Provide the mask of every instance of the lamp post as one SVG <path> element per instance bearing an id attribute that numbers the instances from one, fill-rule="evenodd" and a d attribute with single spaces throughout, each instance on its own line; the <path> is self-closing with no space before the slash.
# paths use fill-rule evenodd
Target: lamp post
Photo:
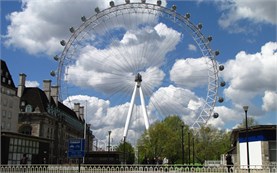
<path id="1" fill-rule="evenodd" d="M 250 173 L 249 162 L 249 149 L 248 134 L 248 127 L 247 112 L 249 107 L 247 106 L 243 106 L 243 108 L 245 112 L 245 118 L 246 132 L 246 142 L 247 156 L 247 165 L 248 173 Z"/>
<path id="2" fill-rule="evenodd" d="M 110 143 L 110 139 L 111 131 L 108 131 L 109 136 L 108 143 L 108 151 L 110 151 L 110 146 L 111 148 Z"/>
<path id="3" fill-rule="evenodd" d="M 193 152 L 192 150 L 193 158 L 193 166 L 195 163 L 195 154 L 194 141 L 194 137 L 192 137 L 192 148 Z"/>
<path id="4" fill-rule="evenodd" d="M 190 132 L 188 128 L 188 163 L 190 166 Z"/>
<path id="5" fill-rule="evenodd" d="M 110 139 L 111 131 L 108 131 L 109 138 L 108 139 L 108 164 L 110 161 Z"/>
<path id="6" fill-rule="evenodd" d="M 184 125 L 181 125 L 182 130 L 181 128 L 182 132 L 181 130 L 182 133 L 181 135 L 183 136 L 181 136 L 182 142 L 182 146 L 181 144 L 182 150 L 182 164 L 184 164 L 184 135 L 183 128 L 184 130 Z"/>

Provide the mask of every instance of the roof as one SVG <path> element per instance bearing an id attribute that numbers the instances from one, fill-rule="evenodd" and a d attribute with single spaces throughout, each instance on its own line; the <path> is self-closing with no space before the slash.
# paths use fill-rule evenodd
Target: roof
<path id="1" fill-rule="evenodd" d="M 276 130 L 277 125 L 254 125 L 256 126 L 252 126 L 248 127 L 248 131 L 254 131 L 269 130 Z M 233 132 L 231 133 L 240 132 L 246 132 L 246 128 L 239 128 L 237 129 L 233 129 Z"/>
<path id="2" fill-rule="evenodd" d="M 69 115 L 70 115 L 74 118 L 80 121 L 80 120 L 77 116 L 74 110 L 71 109 L 63 104 L 64 103 L 58 102 L 58 107 L 61 111 L 62 110 Z"/>
<path id="3" fill-rule="evenodd" d="M 251 134 L 253 135 L 257 135 L 257 134 L 261 135 L 265 135 L 266 136 L 265 140 L 266 139 L 276 138 L 276 129 L 277 125 L 254 125 L 256 126 L 251 126 L 248 128 L 249 138 L 251 138 Z M 231 141 L 233 145 L 236 145 L 236 143 L 241 137 L 241 140 L 244 140 L 246 132 L 246 128 L 239 128 L 237 129 L 233 129 L 232 133 L 231 134 Z"/>
<path id="4" fill-rule="evenodd" d="M 16 90 L 18 89 L 16 88 L 11 75 L 7 66 L 6 62 L 2 60 L 1 61 L 1 86 L 2 86 Z"/>
<path id="5" fill-rule="evenodd" d="M 39 107 L 40 112 L 47 112 L 47 108 L 49 103 L 48 99 L 44 91 L 37 87 L 26 87 L 23 92 L 23 94 L 21 98 L 21 101 L 25 101 L 27 106 L 27 104 L 30 104 L 34 109 L 37 107 Z M 58 108 L 62 111 L 74 118 L 80 121 L 75 112 L 71 109 L 67 107 L 67 106 L 60 102 L 58 102 Z M 55 103 L 52 97 L 51 98 L 50 106 L 51 105 L 55 107 L 56 107 Z"/>
<path id="6" fill-rule="evenodd" d="M 41 113 L 42 112 L 47 112 L 47 109 L 48 101 L 47 97 L 44 92 L 40 89 L 36 87 L 29 87 L 24 89 L 23 94 L 21 98 L 21 101 L 25 101 L 27 106 L 29 104 L 34 108 L 39 107 Z"/>

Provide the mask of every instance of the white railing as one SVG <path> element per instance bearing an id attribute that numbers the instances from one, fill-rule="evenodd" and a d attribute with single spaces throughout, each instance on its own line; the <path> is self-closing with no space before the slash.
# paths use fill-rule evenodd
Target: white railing
<path id="1" fill-rule="evenodd" d="M 3 173 L 59 173 L 79 173 L 77 172 L 84 173 L 140 173 L 144 172 L 159 173 L 163 172 L 172 173 L 212 173 L 227 173 L 227 166 L 209 167 L 194 167 L 180 166 L 168 165 L 164 166 L 158 165 L 83 165 L 79 165 L 73 164 L 71 165 L 0 165 L 0 172 Z M 277 173 L 277 169 L 276 165 L 274 166 L 263 166 L 262 169 L 251 169 L 250 172 L 253 173 Z M 241 169 L 240 170 L 241 166 L 236 166 L 231 168 L 234 173 L 248 173 L 247 169 Z"/>

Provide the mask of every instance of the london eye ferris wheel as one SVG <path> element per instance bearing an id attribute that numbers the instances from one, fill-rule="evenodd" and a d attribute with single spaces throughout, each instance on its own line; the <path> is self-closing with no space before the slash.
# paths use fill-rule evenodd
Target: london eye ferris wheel
<path id="1" fill-rule="evenodd" d="M 58 63 L 58 70 L 50 74 L 57 77 L 57 84 L 60 88 L 60 101 L 77 91 L 85 91 L 94 96 L 110 102 L 112 106 L 122 110 L 120 116 L 126 117 L 123 136 L 127 138 L 130 121 L 135 113 L 143 117 L 146 130 L 152 121 L 172 115 L 177 115 L 192 127 L 199 127 L 204 124 L 212 117 L 217 117 L 218 113 L 214 112 L 214 108 L 217 102 L 223 102 L 223 98 L 218 96 L 218 90 L 220 86 L 224 86 L 225 82 L 220 80 L 218 73 L 224 69 L 224 65 L 218 65 L 216 58 L 220 52 L 212 49 L 210 45 L 213 37 L 202 34 L 202 23 L 194 24 L 190 18 L 190 14 L 179 14 L 175 5 L 169 8 L 163 6 L 162 1 L 158 0 L 156 4 L 149 3 L 145 0 L 138 2 L 133 2 L 126 0 L 124 4 L 116 4 L 110 0 L 110 7 L 106 9 L 95 8 L 95 13 L 90 16 L 81 16 L 81 24 L 77 27 L 69 27 L 70 39 L 59 42 L 64 48 L 60 55 L 53 57 Z M 188 50 L 189 45 L 193 51 Z"/>

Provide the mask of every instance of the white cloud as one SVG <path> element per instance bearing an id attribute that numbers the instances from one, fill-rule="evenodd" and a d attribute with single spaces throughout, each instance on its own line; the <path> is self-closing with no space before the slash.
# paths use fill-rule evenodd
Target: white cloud
<path id="1" fill-rule="evenodd" d="M 263 104 L 262 106 L 263 110 L 268 111 L 277 111 L 277 93 L 275 92 L 269 91 L 265 91 L 264 97 L 262 98 L 263 100 Z"/>
<path id="2" fill-rule="evenodd" d="M 205 57 L 201 57 L 203 58 L 196 58 L 198 59 L 190 58 L 177 60 L 173 66 L 170 72 L 170 79 L 174 82 L 179 86 L 181 86 L 185 88 L 193 88 L 207 85 L 208 81 L 208 71 Z"/>
<path id="3" fill-rule="evenodd" d="M 222 28 L 227 29 L 231 32 L 244 32 L 249 31 L 250 28 L 246 27 L 245 24 L 245 20 L 249 20 L 255 24 L 260 23 L 266 23 L 275 25 L 277 24 L 276 11 L 276 1 L 274 0 L 267 0 L 263 1 L 257 0 L 234 0 L 230 1 L 216 1 L 215 3 L 219 4 L 220 8 L 223 12 L 223 13 L 219 20 L 219 24 Z"/>
<path id="4" fill-rule="evenodd" d="M 188 50 L 192 51 L 196 51 L 197 49 L 197 47 L 195 45 L 191 44 L 188 45 Z"/>
<path id="5" fill-rule="evenodd" d="M 257 115 L 263 113 L 261 109 L 267 110 L 271 109 L 273 102 L 269 103 L 271 102 L 267 99 L 272 96 L 274 98 L 276 93 L 277 83 L 276 84 L 277 74 L 274 72 L 277 71 L 276 61 L 277 53 L 276 54 L 277 46 L 277 42 L 268 42 L 262 47 L 260 52 L 253 54 L 248 54 L 242 51 L 237 54 L 235 59 L 227 61 L 225 65 L 225 70 L 222 72 L 224 80 L 229 82 L 231 84 L 224 91 L 227 100 L 231 100 L 238 109 L 241 109 L 241 105 L 247 105 L 251 106 L 252 113 Z M 263 100 L 259 100 L 264 102 L 262 106 L 254 102 L 254 98 L 264 95 Z"/>
<path id="6" fill-rule="evenodd" d="M 91 124 L 91 129 L 93 130 L 93 134 L 100 140 L 107 140 L 108 131 L 112 129 L 112 135 L 110 136 L 114 139 L 114 144 L 118 144 L 123 138 L 123 134 L 128 111 L 130 106 L 129 101 L 119 105 L 113 105 L 107 100 L 100 99 L 95 97 L 80 95 L 68 97 L 64 102 L 64 104 L 72 108 L 73 108 L 73 103 L 79 103 L 85 107 L 86 118 L 87 122 Z M 148 105 L 146 105 L 148 113 L 149 119 L 150 124 L 158 120 L 162 120 L 166 117 L 172 115 L 177 115 L 181 117 L 185 123 L 190 124 L 195 120 L 200 111 L 200 109 L 203 104 L 204 100 L 199 98 L 192 92 L 186 89 L 175 87 L 171 85 L 167 87 L 162 87 L 157 90 L 151 97 Z M 129 126 L 128 135 L 128 139 L 131 143 L 135 143 L 139 136 L 144 132 L 145 128 L 144 119 L 142 115 L 142 110 L 140 101 L 135 103 L 131 120 Z"/>
<path id="7" fill-rule="evenodd" d="M 94 97 L 83 95 L 75 95 L 77 96 L 72 96 L 66 99 L 63 103 L 69 107 L 73 108 L 73 103 L 79 103 L 85 107 L 86 120 L 91 126 L 93 133 L 98 139 L 103 141 L 104 143 L 108 136 L 108 131 L 110 130 L 112 131 L 111 136 L 115 145 L 119 143 L 123 138 L 123 133 L 127 116 L 127 113 L 129 108 L 129 104 L 128 102 L 121 105 L 117 105 L 113 106 L 110 105 L 110 101 L 101 99 Z M 137 140 L 140 134 L 142 134 L 145 129 L 144 120 L 141 114 L 141 109 L 140 105 L 135 105 L 129 127 L 128 134 L 128 140 L 132 143 Z"/>
<path id="8" fill-rule="evenodd" d="M 203 104 L 203 100 L 199 98 L 192 92 L 186 89 L 175 87 L 171 85 L 167 87 L 162 87 L 160 88 L 151 96 L 148 109 L 150 112 L 149 114 L 154 122 L 156 118 L 157 119 L 161 120 L 167 116 L 173 115 L 177 115 L 181 117 L 184 121 L 185 123 L 189 125 L 194 121 L 196 117 L 199 113 L 200 109 Z"/>
<path id="9" fill-rule="evenodd" d="M 207 123 L 217 128 L 224 128 L 226 125 L 227 124 L 233 123 L 238 124 L 242 122 L 243 118 L 242 116 L 241 118 L 241 112 L 239 112 L 234 109 L 229 108 L 224 106 L 219 106 L 215 107 L 214 111 L 218 113 L 220 117 L 216 118 L 211 117 Z"/>
<path id="10" fill-rule="evenodd" d="M 161 23 L 156 25 L 153 29 L 146 28 L 139 30 L 128 30 L 123 36 L 122 40 L 117 40 L 119 41 L 117 45 L 112 44 L 105 49 L 98 49 L 92 46 L 85 46 L 80 52 L 79 58 L 74 65 L 69 66 L 67 80 L 77 86 L 89 87 L 107 94 L 116 92 L 116 90 L 125 93 L 131 93 L 134 85 L 134 76 L 139 72 L 143 77 L 143 86 L 145 89 L 147 95 L 156 88 L 160 86 L 165 74 L 159 67 L 163 65 L 166 53 L 167 53 L 174 49 L 179 42 L 181 34 Z M 177 39 L 172 39 L 173 37 Z"/>
<path id="11" fill-rule="evenodd" d="M 22 0 L 22 11 L 13 12 L 5 18 L 11 22 L 7 29 L 7 32 L 4 36 L 4 42 L 6 46 L 12 46 L 16 48 L 24 49 L 30 54 L 37 54 L 44 53 L 49 55 L 53 55 L 58 51 L 62 51 L 62 46 L 59 45 L 60 40 L 69 38 L 70 33 L 69 30 L 69 26 L 78 27 L 81 23 L 80 16 L 86 16 L 88 17 L 95 13 L 94 10 L 97 7 L 104 9 L 109 7 L 109 1 L 95 0 L 91 1 L 85 0 L 78 1 L 70 0 L 63 0 L 59 1 L 53 0 L 44 1 L 30 0 Z M 115 4 L 120 4 L 125 3 L 125 0 L 115 0 Z M 149 3 L 156 3 L 156 0 L 148 0 Z M 140 2 L 140 0 L 134 0 L 131 2 Z M 163 1 L 162 4 L 166 6 L 166 1 Z"/>
<path id="12" fill-rule="evenodd" d="M 28 87 L 39 87 L 39 82 L 35 81 L 26 81 L 25 86 Z"/>

